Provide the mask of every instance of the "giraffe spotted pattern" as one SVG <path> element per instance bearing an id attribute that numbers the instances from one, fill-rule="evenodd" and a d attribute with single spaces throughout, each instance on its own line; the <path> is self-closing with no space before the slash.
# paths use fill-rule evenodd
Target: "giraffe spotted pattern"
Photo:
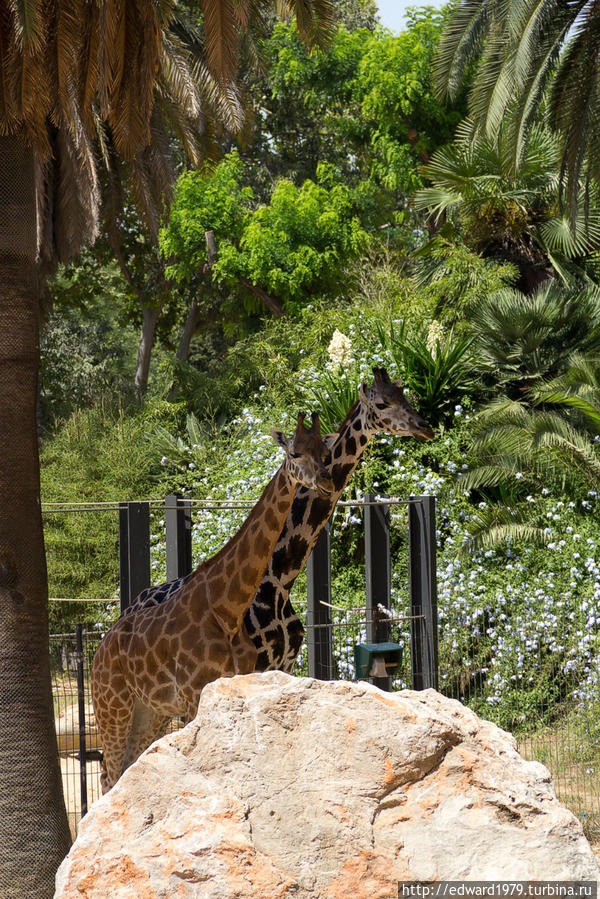
<path id="1" fill-rule="evenodd" d="M 372 437 L 380 432 L 398 436 L 413 436 L 432 440 L 433 432 L 427 423 L 407 402 L 400 383 L 391 381 L 384 369 L 374 369 L 374 383 L 370 388 L 364 382 L 360 389 L 358 402 L 353 405 L 335 435 L 330 436 L 328 443 L 330 450 L 327 463 L 335 490 L 328 498 L 306 487 L 299 488 L 259 588 L 244 618 L 244 626 L 258 653 L 255 670 L 262 671 L 278 669 L 291 673 L 303 642 L 304 629 L 289 598 L 290 591 L 347 483 Z M 134 602 L 134 607 L 158 603 L 174 595 L 185 578 L 145 590 Z"/>
<path id="2" fill-rule="evenodd" d="M 95 655 L 92 668 L 92 699 L 103 752 L 102 788 L 105 793 L 144 749 L 163 732 L 170 717 L 181 716 L 189 720 L 195 715 L 201 690 L 208 683 L 220 677 L 253 672 L 258 654 L 243 625 L 244 614 L 255 595 L 299 486 L 309 486 L 326 497 L 333 492 L 333 485 L 324 461 L 327 451 L 320 434 L 318 416 L 314 416 L 311 430 L 305 429 L 301 413 L 293 439 L 275 431 L 273 436 L 286 452 L 284 462 L 237 533 L 214 557 L 205 561 L 176 587 L 173 583 L 143 592 L 105 635 Z"/>

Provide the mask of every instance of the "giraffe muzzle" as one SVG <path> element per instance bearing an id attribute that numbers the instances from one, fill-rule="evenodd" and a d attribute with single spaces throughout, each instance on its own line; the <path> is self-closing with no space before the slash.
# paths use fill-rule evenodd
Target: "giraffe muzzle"
<path id="1" fill-rule="evenodd" d="M 335 490 L 333 482 L 330 477 L 329 472 L 324 472 L 316 479 L 315 486 L 317 491 L 322 497 L 328 498 L 332 496 Z"/>

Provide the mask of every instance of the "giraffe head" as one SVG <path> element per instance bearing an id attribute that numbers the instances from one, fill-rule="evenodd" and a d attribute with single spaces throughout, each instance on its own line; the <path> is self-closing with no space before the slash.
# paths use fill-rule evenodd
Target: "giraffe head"
<path id="1" fill-rule="evenodd" d="M 430 440 L 434 438 L 434 432 L 427 422 L 414 410 L 405 398 L 401 381 L 391 381 L 386 370 L 382 368 L 373 368 L 374 382 L 370 387 L 366 382 L 362 383 L 359 393 L 359 400 L 365 409 L 374 428 L 392 435 L 403 436 L 415 436 Z"/>
<path id="2" fill-rule="evenodd" d="M 329 436 L 323 439 L 321 435 L 319 418 L 317 413 L 313 413 L 311 428 L 307 429 L 304 425 L 305 413 L 299 412 L 295 434 L 289 438 L 280 430 L 273 429 L 271 433 L 274 440 L 285 451 L 285 458 L 284 465 L 289 476 L 300 485 L 316 490 L 321 495 L 327 497 L 333 493 L 334 487 L 329 469 L 325 465 L 329 452 L 327 441 Z"/>

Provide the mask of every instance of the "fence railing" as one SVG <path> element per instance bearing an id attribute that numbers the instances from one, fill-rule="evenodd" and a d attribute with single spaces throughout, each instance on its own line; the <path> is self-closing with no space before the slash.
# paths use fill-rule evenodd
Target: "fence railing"
<path id="1" fill-rule="evenodd" d="M 529 618 L 522 619 L 523 640 L 513 644 L 498 638 L 504 619 L 517 616 L 519 598 L 509 601 L 501 614 L 494 617 L 480 596 L 457 588 L 453 599 L 448 593 L 447 578 L 437 609 L 435 501 L 429 497 L 414 497 L 404 501 L 371 497 L 338 506 L 342 514 L 345 506 L 361 507 L 364 526 L 364 603 L 350 602 L 348 595 L 339 595 L 339 568 L 331 571 L 331 556 L 336 554 L 336 524 L 323 530 L 306 567 L 306 589 L 301 577 L 293 593 L 293 605 L 306 627 L 306 638 L 295 669 L 296 673 L 323 678 L 355 679 L 354 645 L 393 642 L 403 649 L 401 664 L 394 674 L 372 679 L 385 689 L 437 687 L 514 733 L 523 755 L 540 760 L 551 769 L 559 797 L 583 820 L 591 838 L 600 838 L 600 753 L 599 728 L 600 690 L 583 692 L 580 679 L 592 676 L 558 655 L 561 647 L 541 638 L 543 621 L 533 626 Z M 186 574 L 192 567 L 192 530 L 198 509 L 215 508 L 172 495 L 163 502 L 103 505 L 119 516 L 120 588 L 122 603 L 150 584 L 151 556 L 148 521 L 154 521 L 153 540 L 156 544 L 156 518 L 164 519 L 167 580 Z M 79 758 L 85 758 L 87 802 L 91 804 L 98 791 L 98 750 L 90 733 L 89 666 L 100 633 L 83 631 L 83 685 L 75 662 L 79 656 L 76 634 L 54 639 L 53 663 L 57 712 L 69 705 L 76 720 L 72 739 L 62 761 L 71 773 L 65 776 L 73 826 L 86 805 Z M 581 622 L 564 622 L 564 627 L 579 628 L 585 637 L 600 645 L 599 624 L 589 625 L 583 610 Z M 501 662 L 509 669 L 504 681 L 495 681 Z M 78 743 L 81 722 L 87 730 L 85 748 Z M 239 512 L 246 504 L 221 504 Z M 403 534 L 398 529 L 399 520 L 408 528 Z M 390 553 L 390 529 L 395 550 Z"/>

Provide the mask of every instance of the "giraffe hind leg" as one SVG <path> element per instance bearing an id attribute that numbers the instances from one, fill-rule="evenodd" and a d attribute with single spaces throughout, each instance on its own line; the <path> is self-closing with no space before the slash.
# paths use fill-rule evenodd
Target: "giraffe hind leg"
<path id="1" fill-rule="evenodd" d="M 142 753 L 153 742 L 164 734 L 170 720 L 170 716 L 165 716 L 164 712 L 155 710 L 145 705 L 141 701 L 136 699 L 131 720 L 123 761 L 123 771 L 131 765 Z"/>
<path id="2" fill-rule="evenodd" d="M 125 754 L 133 709 L 133 701 L 129 702 L 113 703 L 105 708 L 95 702 L 95 713 L 103 755 L 101 766 L 101 788 L 103 794 L 112 788 L 122 773 Z"/>

